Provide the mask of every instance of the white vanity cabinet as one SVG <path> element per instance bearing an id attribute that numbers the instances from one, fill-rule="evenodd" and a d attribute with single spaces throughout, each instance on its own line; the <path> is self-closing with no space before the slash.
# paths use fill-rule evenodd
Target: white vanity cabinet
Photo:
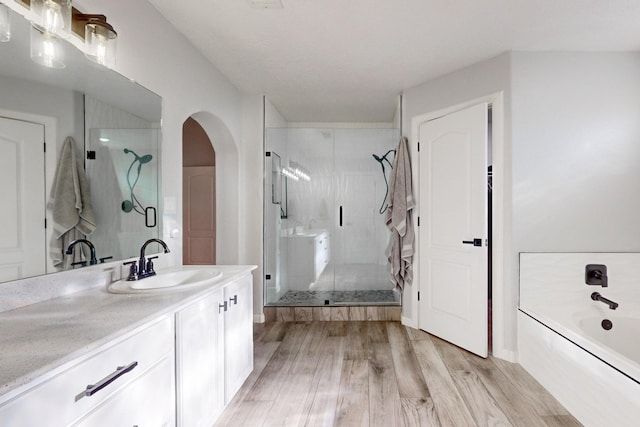
<path id="1" fill-rule="evenodd" d="M 320 275 L 328 264 L 330 257 L 330 241 L 328 233 L 325 232 L 318 235 L 314 240 L 315 251 L 314 252 L 314 280 L 317 280 Z"/>
<path id="2" fill-rule="evenodd" d="M 312 233 L 305 235 L 292 235 L 288 237 L 288 256 L 287 260 L 289 268 L 289 285 L 291 290 L 309 290 L 324 270 L 329 262 L 330 256 L 330 244 L 329 233 L 324 231 L 319 233 Z"/>
<path id="3" fill-rule="evenodd" d="M 253 337 L 252 276 L 247 274 L 204 296 L 176 313 L 176 341 L 178 426 L 183 427 L 211 426 L 241 386 L 253 369 Z"/>
<path id="4" fill-rule="evenodd" d="M 252 276 L 248 274 L 230 283 L 224 288 L 224 298 L 227 305 L 224 322 L 225 386 L 225 404 L 228 404 L 246 379 L 253 370 L 253 318 Z"/>
<path id="5" fill-rule="evenodd" d="M 219 289 L 176 313 L 177 408 L 178 425 L 188 427 L 211 426 L 224 408 L 224 310 L 223 290 Z"/>
<path id="6" fill-rule="evenodd" d="M 130 426 L 138 425 L 173 426 L 175 418 L 174 331 L 172 316 L 163 316 L 157 321 L 112 342 L 40 378 L 37 383 L 21 393 L 0 404 L 0 425 L 15 427 L 54 426 L 76 426 L 109 427 L 117 425 Z"/>
<path id="7" fill-rule="evenodd" d="M 39 307 L 33 305 L 21 315 L 14 313 L 14 320 L 5 317 L 5 323 L 14 321 L 28 333 L 31 320 L 57 312 L 56 326 L 40 325 L 33 344 L 25 339 L 16 340 L 16 351 L 0 353 L 0 373 L 6 377 L 11 365 L 13 372 L 22 368 L 16 361 L 29 360 L 28 368 L 40 362 L 38 370 L 23 369 L 31 378 L 15 376 L 20 383 L 0 395 L 0 427 L 112 427 L 116 426 L 191 427 L 211 427 L 253 369 L 253 281 L 249 266 L 223 266 L 223 272 L 229 274 L 226 279 L 204 285 L 198 291 L 149 296 L 108 295 L 102 290 L 91 290 L 78 295 L 45 302 Z M 86 305 L 65 318 L 66 308 L 81 300 L 95 309 L 85 311 Z M 117 326 L 110 324 L 110 318 L 118 319 Z M 4 336 L 13 332 L 6 326 Z M 13 341 L 6 339 L 5 346 Z"/>

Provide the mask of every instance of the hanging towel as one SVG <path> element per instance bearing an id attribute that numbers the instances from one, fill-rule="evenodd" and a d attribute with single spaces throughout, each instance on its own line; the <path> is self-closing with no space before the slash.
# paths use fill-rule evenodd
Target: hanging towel
<path id="1" fill-rule="evenodd" d="M 386 253 L 392 282 L 397 289 L 403 291 L 405 284 L 411 284 L 413 279 L 412 270 L 412 260 L 414 252 L 414 234 L 412 218 L 412 211 L 415 205 L 412 192 L 412 180 L 410 160 L 407 145 L 407 137 L 402 137 L 397 148 L 390 185 L 389 202 L 385 218 L 386 224 L 390 231 L 390 238 Z"/>
<path id="2" fill-rule="evenodd" d="M 95 219 L 90 200 L 89 186 L 84 170 L 76 161 L 75 140 L 71 137 L 67 137 L 62 147 L 52 187 L 51 195 L 48 207 L 52 211 L 53 227 L 53 235 L 50 245 L 50 251 L 54 266 L 61 269 L 67 269 L 73 261 L 84 260 L 82 256 L 74 256 L 73 260 L 71 256 L 66 256 L 64 252 L 70 242 L 77 238 L 81 238 L 92 233 L 96 227 Z M 81 248 L 76 247 L 74 251 Z"/>

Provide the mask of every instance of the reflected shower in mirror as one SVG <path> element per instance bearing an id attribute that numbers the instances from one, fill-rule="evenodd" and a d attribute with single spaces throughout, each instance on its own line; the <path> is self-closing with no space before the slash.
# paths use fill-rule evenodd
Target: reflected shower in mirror
<path id="1" fill-rule="evenodd" d="M 63 142 L 69 136 L 75 141 L 75 156 L 79 169 L 86 173 L 91 205 L 95 219 L 95 229 L 89 234 L 76 237 L 87 239 L 95 248 L 97 263 L 136 256 L 141 242 L 161 236 L 162 229 L 160 209 L 161 189 L 159 184 L 161 132 L 161 97 L 115 72 L 90 61 L 68 41 L 63 41 L 65 69 L 46 68 L 30 60 L 30 23 L 22 16 L 10 9 L 11 40 L 0 44 L 0 178 L 0 191 L 5 203 L 0 215 L 0 282 L 59 271 L 54 265 L 51 242 L 55 239 L 52 212 L 47 208 Z M 86 252 L 87 266 L 91 260 L 85 245 L 77 245 L 72 252 Z M 80 262 L 70 268 L 82 268 L 82 256 Z M 63 247 L 61 256 L 68 256 Z"/>

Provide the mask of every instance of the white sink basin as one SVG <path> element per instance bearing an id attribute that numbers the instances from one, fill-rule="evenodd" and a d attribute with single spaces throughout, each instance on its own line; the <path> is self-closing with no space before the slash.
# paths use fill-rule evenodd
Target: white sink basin
<path id="1" fill-rule="evenodd" d="M 203 269 L 184 269 L 159 272 L 154 276 L 135 281 L 128 281 L 125 279 L 115 282 L 108 286 L 107 291 L 114 293 L 130 293 L 155 292 L 178 291 L 190 287 L 200 285 L 206 282 L 218 280 L 222 277 L 222 272 L 214 268 L 205 268 Z"/>

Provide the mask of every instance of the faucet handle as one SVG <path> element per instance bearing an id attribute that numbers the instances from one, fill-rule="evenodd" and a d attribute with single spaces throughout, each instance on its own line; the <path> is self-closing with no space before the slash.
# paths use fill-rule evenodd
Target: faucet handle
<path id="1" fill-rule="evenodd" d="M 153 275 L 155 274 L 153 261 L 151 260 L 159 258 L 157 257 L 159 256 L 154 256 L 147 258 L 146 269 L 146 273 L 149 275 Z"/>
<path id="2" fill-rule="evenodd" d="M 129 281 L 133 281 L 138 280 L 138 269 L 137 260 L 126 262 L 122 264 L 124 265 L 131 265 L 130 269 L 129 274 L 126 280 Z"/>
<path id="3" fill-rule="evenodd" d="M 585 267 L 585 283 L 588 285 L 592 285 L 604 287 L 608 287 L 607 266 L 602 264 L 587 264 Z"/>

